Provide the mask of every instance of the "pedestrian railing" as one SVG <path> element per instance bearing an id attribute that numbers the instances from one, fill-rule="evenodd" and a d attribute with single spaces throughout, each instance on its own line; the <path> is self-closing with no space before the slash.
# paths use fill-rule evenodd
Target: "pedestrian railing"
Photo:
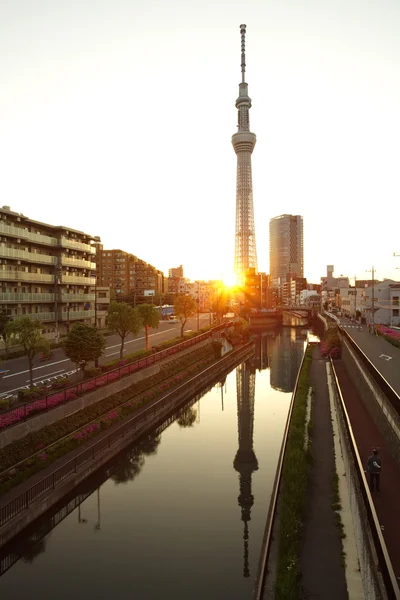
<path id="1" fill-rule="evenodd" d="M 219 325 L 200 335 L 189 339 L 165 349 L 132 362 L 123 365 L 87 380 L 67 387 L 59 391 L 53 391 L 46 395 L 16 407 L 7 409 L 0 411 L 0 431 L 4 429 L 12 426 L 19 422 L 24 421 L 36 414 L 48 411 L 60 405 L 65 404 L 78 397 L 114 382 L 124 377 L 132 374 L 155 364 L 169 357 L 195 345 L 211 337 L 214 333 L 231 326 L 232 323 Z"/>
<path id="2" fill-rule="evenodd" d="M 378 570 L 381 574 L 384 584 L 388 600 L 400 600 L 400 590 L 383 536 L 381 528 L 370 493 L 363 466 L 353 432 L 350 420 L 343 397 L 332 359 L 329 359 L 331 364 L 332 371 L 335 390 L 343 418 L 347 440 L 358 481 L 363 500 L 363 504 L 366 510 L 368 525 L 371 533 L 378 562 Z"/>
<path id="3" fill-rule="evenodd" d="M 29 507 L 35 500 L 59 486 L 66 478 L 79 471 L 88 461 L 93 460 L 106 449 L 110 447 L 134 429 L 139 430 L 146 424 L 151 417 L 160 416 L 169 412 L 174 409 L 196 393 L 196 388 L 205 382 L 209 382 L 212 378 L 236 364 L 245 357 L 249 356 L 249 352 L 254 348 L 254 344 L 250 342 L 244 346 L 231 352 L 202 372 L 166 394 L 151 406 L 143 408 L 123 424 L 116 428 L 103 438 L 95 442 L 72 459 L 45 477 L 21 494 L 0 508 L 0 527 Z"/>

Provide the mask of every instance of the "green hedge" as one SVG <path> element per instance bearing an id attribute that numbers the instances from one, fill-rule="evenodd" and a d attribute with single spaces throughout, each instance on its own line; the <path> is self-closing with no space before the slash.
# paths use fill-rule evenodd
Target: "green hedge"
<path id="1" fill-rule="evenodd" d="M 312 360 L 313 347 L 309 346 L 306 352 L 295 398 L 288 436 L 283 468 L 281 486 L 279 497 L 279 518 L 278 561 L 275 588 L 275 600 L 297 600 L 301 597 L 300 590 L 301 577 L 299 561 L 300 557 L 300 547 L 303 525 L 311 460 L 311 441 L 309 437 L 309 447 L 304 449 L 307 400 L 309 385 L 309 372 Z M 312 430 L 312 424 L 308 429 L 309 435 Z"/>

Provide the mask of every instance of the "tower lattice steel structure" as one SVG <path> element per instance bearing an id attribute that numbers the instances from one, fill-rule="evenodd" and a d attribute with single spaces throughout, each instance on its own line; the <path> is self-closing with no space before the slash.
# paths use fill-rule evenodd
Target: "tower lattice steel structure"
<path id="1" fill-rule="evenodd" d="M 251 157 L 256 141 L 256 135 L 250 131 L 249 109 L 251 108 L 251 100 L 248 94 L 248 85 L 245 81 L 245 43 L 246 25 L 240 25 L 241 41 L 241 64 L 242 80 L 239 86 L 239 95 L 235 104 L 238 111 L 238 132 L 232 136 L 232 142 L 237 158 L 236 210 L 235 255 L 235 271 L 237 275 L 242 275 L 250 268 L 257 270 L 257 258 L 254 219 Z"/>

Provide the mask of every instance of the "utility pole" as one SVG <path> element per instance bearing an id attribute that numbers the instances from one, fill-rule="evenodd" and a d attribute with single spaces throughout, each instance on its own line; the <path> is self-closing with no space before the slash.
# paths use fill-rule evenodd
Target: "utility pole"
<path id="1" fill-rule="evenodd" d="M 357 302 L 357 296 L 356 279 L 356 274 L 354 277 L 355 296 L 354 308 L 355 310 L 355 317 L 357 323 L 357 308 L 356 310 Z"/>
<path id="2" fill-rule="evenodd" d="M 371 272 L 372 274 L 372 299 L 371 303 L 372 317 L 371 321 L 372 327 L 372 332 L 375 333 L 375 319 L 374 312 L 375 314 L 374 307 L 374 267 L 373 265 L 371 270 L 367 270 L 366 272 Z"/>
<path id="3" fill-rule="evenodd" d="M 375 332 L 375 319 L 374 312 L 375 314 L 374 307 L 374 268 L 372 265 L 372 326 L 374 334 Z"/>
<path id="4" fill-rule="evenodd" d="M 199 314 L 200 296 L 200 283 L 198 280 L 197 285 L 198 283 L 197 298 L 197 329 L 199 332 L 200 327 L 199 322 Z"/>

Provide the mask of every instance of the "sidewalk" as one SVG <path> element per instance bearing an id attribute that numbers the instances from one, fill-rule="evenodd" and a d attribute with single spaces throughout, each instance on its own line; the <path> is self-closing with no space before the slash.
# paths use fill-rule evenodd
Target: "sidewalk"
<path id="1" fill-rule="evenodd" d="M 334 446 L 326 370 L 326 361 L 321 356 L 319 346 L 315 346 L 310 373 L 310 384 L 315 390 L 314 403 L 312 455 L 313 460 L 307 500 L 302 543 L 300 551 L 300 565 L 302 576 L 303 597 L 309 600 L 319 599 L 330 600 L 348 600 L 345 571 L 342 559 L 342 544 L 332 505 L 334 501 L 333 488 L 335 469 Z"/>

